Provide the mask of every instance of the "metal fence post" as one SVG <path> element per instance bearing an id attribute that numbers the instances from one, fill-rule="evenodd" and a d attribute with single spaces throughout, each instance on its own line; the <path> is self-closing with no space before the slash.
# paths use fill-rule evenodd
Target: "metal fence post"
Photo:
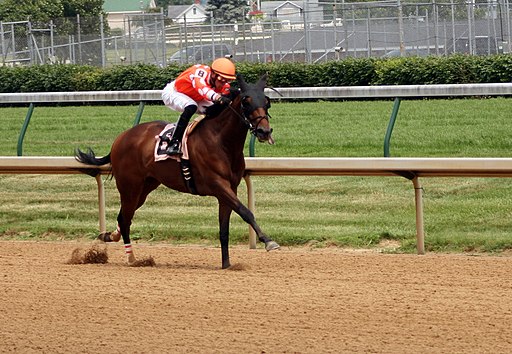
<path id="1" fill-rule="evenodd" d="M 2 63 L 5 67 L 5 60 L 7 55 L 5 43 L 4 34 L 4 27 L 2 21 L 0 21 L 0 38 L 1 42 L 2 58 Z"/>
<path id="2" fill-rule="evenodd" d="M 100 14 L 99 16 L 100 22 L 100 29 L 101 49 L 101 59 L 102 67 L 105 68 L 106 66 L 106 56 L 105 45 L 104 26 L 104 20 L 103 15 Z"/>
<path id="3" fill-rule="evenodd" d="M 394 126 L 400 105 L 401 99 L 397 97 L 394 101 L 394 104 L 391 116 L 389 121 L 387 130 L 385 135 L 384 146 L 384 157 L 390 157 L 390 147 L 389 149 L 391 137 Z"/>
<path id="4" fill-rule="evenodd" d="M 79 64 L 83 64 L 82 57 L 82 50 L 81 31 L 80 16 L 81 15 L 77 14 L 77 30 L 78 48 L 78 60 Z"/>
<path id="5" fill-rule="evenodd" d="M 17 156 L 22 156 L 23 152 L 22 151 L 24 138 L 30 121 L 34 108 L 34 104 L 30 102 L 29 109 L 26 116 L 21 130 L 20 133 L 17 146 Z"/>

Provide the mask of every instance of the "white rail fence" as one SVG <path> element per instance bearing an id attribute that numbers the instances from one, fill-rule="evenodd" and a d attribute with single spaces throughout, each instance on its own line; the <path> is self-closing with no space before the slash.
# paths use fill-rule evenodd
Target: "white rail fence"
<path id="1" fill-rule="evenodd" d="M 246 161 L 246 181 L 249 208 L 254 211 L 255 207 L 255 195 L 251 176 L 282 176 L 286 175 L 325 176 L 402 176 L 412 181 L 415 192 L 417 253 L 425 254 L 424 239 L 423 196 L 419 177 L 512 177 L 512 158 L 393 158 L 389 157 L 375 158 L 315 158 L 287 157 L 280 158 L 248 157 Z M 270 89 L 267 93 L 271 98 L 290 99 L 353 98 L 447 97 L 464 96 L 512 96 L 512 83 L 497 84 L 429 85 L 315 88 L 277 88 L 283 98 Z M 108 173 L 110 166 L 85 166 L 79 163 L 72 157 L 28 157 L 0 156 L 0 174 L 69 174 L 86 173 L 95 177 L 98 185 L 99 223 L 100 232 L 106 231 L 104 190 L 101 175 Z M 53 93 L 14 93 L 0 94 L 0 103 L 82 102 L 103 101 L 160 101 L 160 91 L 151 91 L 87 92 Z M 254 231 L 250 229 L 249 244 L 251 248 L 256 248 L 256 237 Z"/>
<path id="2" fill-rule="evenodd" d="M 264 157 L 256 158 L 248 157 L 246 161 L 246 174 L 245 178 L 247 189 L 249 210 L 255 211 L 255 194 L 251 176 L 402 176 L 412 181 L 415 192 L 416 224 L 417 250 L 419 254 L 425 254 L 424 238 L 423 191 L 418 177 L 512 177 L 512 158 L 357 158 L 268 158 Z M 86 173 L 95 177 L 98 188 L 99 226 L 100 232 L 106 232 L 105 202 L 103 182 L 100 175 L 109 173 L 110 165 L 105 165 L 100 167 L 84 165 L 78 162 L 72 157 L 25 157 L 4 156 L 0 158 L 0 174 L 75 174 Z M 256 247 L 256 234 L 250 229 L 249 245 L 251 249 Z"/>
<path id="3" fill-rule="evenodd" d="M 276 88 L 277 93 L 269 88 L 264 91 L 270 98 L 275 99 L 289 100 L 293 99 L 366 98 L 424 97 L 489 96 L 512 95 L 512 83 L 490 83 L 488 84 L 456 84 L 434 85 L 403 85 L 381 86 L 358 86 L 336 87 L 308 87 Z M 135 90 L 133 91 L 93 91 L 71 92 L 17 93 L 0 93 L 0 104 L 17 103 L 79 102 L 154 101 L 161 101 L 161 90 Z"/>
<path id="4" fill-rule="evenodd" d="M 512 158 L 394 158 L 388 157 L 374 158 L 262 158 L 246 158 L 246 170 L 247 174 L 245 178 L 247 187 L 249 209 L 255 210 L 255 195 L 250 176 L 291 176 L 295 175 L 312 176 L 399 176 L 404 177 L 412 181 L 415 194 L 417 253 L 425 254 L 424 234 L 423 189 L 420 182 L 419 177 L 512 177 Z M 250 228 L 250 248 L 256 248 L 256 235 Z"/>
<path id="5" fill-rule="evenodd" d="M 0 156 L 0 174 L 87 174 L 94 177 L 96 181 L 98 189 L 99 228 L 100 232 L 106 232 L 105 201 L 105 194 L 103 181 L 101 177 L 102 174 L 108 174 L 110 171 L 110 165 L 99 166 L 86 166 L 76 161 L 74 157 L 48 157 L 44 156 L 36 157 L 26 157 Z"/>

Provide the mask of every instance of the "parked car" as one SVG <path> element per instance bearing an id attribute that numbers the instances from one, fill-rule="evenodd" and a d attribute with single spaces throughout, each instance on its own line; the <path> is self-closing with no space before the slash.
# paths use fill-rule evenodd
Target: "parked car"
<path id="1" fill-rule="evenodd" d="M 186 47 L 179 50 L 171 56 L 168 60 L 171 63 L 178 63 L 182 64 L 187 63 L 210 63 L 215 59 L 221 57 L 229 57 L 233 56 L 233 50 L 231 46 L 227 44 L 223 43 L 215 43 L 211 44 L 192 46 Z"/>

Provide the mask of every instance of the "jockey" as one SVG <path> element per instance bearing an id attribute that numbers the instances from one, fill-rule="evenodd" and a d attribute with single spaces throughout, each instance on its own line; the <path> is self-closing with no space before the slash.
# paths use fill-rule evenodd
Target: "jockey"
<path id="1" fill-rule="evenodd" d="M 226 58 L 217 58 L 210 66 L 199 64 L 193 66 L 187 69 L 183 72 L 173 81 L 167 84 L 163 90 L 162 97 L 164 104 L 169 108 L 178 112 L 182 112 L 177 123 L 171 140 L 166 151 L 170 155 L 181 155 L 180 144 L 185 130 L 191 117 L 197 112 L 204 113 L 206 108 L 214 103 L 228 104 L 232 101 L 226 96 L 229 93 L 231 81 L 235 79 L 235 66 L 231 60 Z"/>

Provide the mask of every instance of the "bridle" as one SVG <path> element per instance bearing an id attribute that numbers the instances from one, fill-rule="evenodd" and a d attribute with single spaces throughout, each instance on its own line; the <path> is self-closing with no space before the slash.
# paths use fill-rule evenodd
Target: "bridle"
<path id="1" fill-rule="evenodd" d="M 261 122 L 261 121 L 265 120 L 269 121 L 271 117 L 268 113 L 268 107 L 265 107 L 265 115 L 260 115 L 256 117 L 250 117 L 250 114 L 256 109 L 252 110 L 243 107 L 243 97 L 240 103 L 240 109 L 243 113 L 241 114 L 234 108 L 229 104 L 228 106 L 242 121 L 246 126 L 251 134 L 256 135 L 257 129 Z M 253 121 L 257 121 L 254 124 Z"/>

